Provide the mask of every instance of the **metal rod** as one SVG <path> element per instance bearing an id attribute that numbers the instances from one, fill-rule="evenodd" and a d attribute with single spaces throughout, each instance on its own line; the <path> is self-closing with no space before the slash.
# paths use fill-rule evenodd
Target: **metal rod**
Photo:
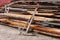
<path id="1" fill-rule="evenodd" d="M 28 24 L 26 31 L 26 33 L 28 33 L 30 26 L 34 18 L 35 14 L 37 10 L 37 7 L 35 10 L 35 13 L 32 14 L 30 21 Z"/>
<path id="2" fill-rule="evenodd" d="M 9 5 L 7 5 L 9 4 L 5 5 L 5 12 L 8 13 L 9 11 Z"/>

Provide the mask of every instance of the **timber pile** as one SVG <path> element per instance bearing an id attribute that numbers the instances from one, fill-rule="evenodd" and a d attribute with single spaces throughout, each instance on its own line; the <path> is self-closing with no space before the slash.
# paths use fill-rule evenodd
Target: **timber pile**
<path id="1" fill-rule="evenodd" d="M 49 33 L 56 34 L 60 36 L 60 10 L 59 6 L 60 8 L 59 3 L 57 6 L 57 3 L 46 3 L 50 5 L 43 4 L 45 3 L 43 2 L 42 1 L 40 5 L 40 2 L 38 6 L 35 4 L 34 5 L 29 3 L 30 2 L 22 3 L 20 2 L 19 4 L 19 0 L 18 2 L 14 2 L 9 4 L 10 5 L 9 8 L 9 13 L 0 13 L 0 22 L 2 22 L 6 24 L 12 25 L 16 27 L 19 26 L 25 27 L 26 29 L 28 21 L 31 17 L 32 14 L 34 13 L 35 13 L 35 17 L 34 18 L 30 27 L 31 28 L 33 28 L 35 30 L 40 31 L 38 32 L 43 31 L 40 33 L 42 33 L 46 34 Z M 38 11 L 37 9 L 36 13 L 34 12 L 36 11 L 34 11 L 37 6 L 38 7 Z M 33 2 L 32 1 L 32 3 L 33 3 Z M 53 6 L 53 4 L 54 4 L 54 5 Z M 44 33 L 44 32 L 45 32 L 46 33 Z M 50 35 L 51 34 L 49 34 L 49 35 Z M 55 36 L 55 35 L 54 34 L 54 36 Z"/>

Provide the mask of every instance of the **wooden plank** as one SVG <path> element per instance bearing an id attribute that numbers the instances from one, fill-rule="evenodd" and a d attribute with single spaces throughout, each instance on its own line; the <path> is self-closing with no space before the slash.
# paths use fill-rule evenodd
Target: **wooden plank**
<path id="1" fill-rule="evenodd" d="M 33 24 L 29 27 L 35 29 L 35 30 L 44 31 L 48 33 L 50 33 L 60 35 L 60 29 L 54 28 L 48 28 L 46 27 Z M 27 27 L 25 23 L 20 22 L 19 24 L 19 22 L 15 22 L 8 19 L 3 19 L 5 20 L 0 20 L 1 21 L 6 23 L 6 22 L 12 25 L 18 26 L 22 26 L 22 27 L 26 26 Z"/>
<path id="2" fill-rule="evenodd" d="M 28 8 L 26 9 L 30 8 L 30 9 L 38 7 L 41 9 L 41 8 L 46 9 L 53 9 L 57 10 L 60 9 L 59 6 L 46 6 L 38 5 L 40 6 L 34 5 L 13 5 L 9 7 L 21 8 L 23 7 L 24 8 Z"/>
<path id="3" fill-rule="evenodd" d="M 25 15 L 19 14 L 7 13 L 9 14 L 5 13 L 0 13 L 0 15 L 7 16 L 8 17 L 20 19 L 20 18 L 25 19 L 30 19 L 31 15 Z M 48 21 L 46 20 L 51 21 L 59 21 L 60 19 L 52 18 L 48 18 L 39 16 L 35 16 L 34 19 L 36 21 Z"/>
<path id="4" fill-rule="evenodd" d="M 49 16 L 53 16 L 55 14 L 51 13 L 38 13 L 38 12 L 34 14 L 38 15 Z M 26 11 L 30 14 L 33 14 L 35 12 L 33 11 Z"/>

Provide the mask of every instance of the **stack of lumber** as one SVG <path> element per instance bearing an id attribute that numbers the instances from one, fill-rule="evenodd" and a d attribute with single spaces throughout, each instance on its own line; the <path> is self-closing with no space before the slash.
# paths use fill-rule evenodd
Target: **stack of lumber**
<path id="1" fill-rule="evenodd" d="M 28 21 L 31 17 L 34 12 L 35 14 L 33 21 L 32 21 L 32 24 L 30 25 L 30 28 L 34 29 L 35 30 L 39 31 L 39 32 L 42 31 L 41 33 L 47 34 L 46 33 L 52 33 L 52 34 L 56 34 L 60 36 L 60 12 L 59 11 L 60 11 L 60 9 L 59 8 L 60 6 L 59 5 L 55 5 L 55 3 L 50 3 L 50 4 L 48 3 L 49 5 L 43 4 L 44 2 L 41 3 L 41 4 L 39 4 L 39 6 L 36 5 L 32 5 L 32 4 L 27 4 L 28 2 L 24 4 L 24 3 L 20 4 L 18 2 L 13 2 L 13 3 L 9 4 L 10 6 L 9 6 L 9 13 L 0 13 L 0 22 L 6 23 L 5 24 L 13 25 L 14 27 L 20 27 L 21 26 L 21 27 L 25 27 L 26 29 Z M 37 11 L 34 11 L 36 7 L 38 7 L 38 10 Z M 54 5 L 51 5 L 51 4 L 54 4 Z M 23 4 L 23 5 L 22 4 Z M 45 32 L 45 33 L 44 32 Z M 50 34 L 49 34 L 50 35 Z M 55 36 L 55 35 L 54 36 Z"/>

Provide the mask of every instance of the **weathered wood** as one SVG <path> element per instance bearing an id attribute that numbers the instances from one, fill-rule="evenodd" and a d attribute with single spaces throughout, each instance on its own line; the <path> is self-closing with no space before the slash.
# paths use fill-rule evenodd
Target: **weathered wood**
<path id="1" fill-rule="evenodd" d="M 7 13 L 9 14 L 5 13 L 0 13 L 0 15 L 7 16 L 8 17 L 20 19 L 21 18 L 25 20 L 28 19 L 26 20 L 30 19 L 31 15 L 25 15 L 19 14 Z M 34 19 L 36 21 L 48 21 L 46 20 L 51 21 L 60 21 L 60 19 L 54 18 L 48 18 L 39 16 L 35 16 Z"/>
<path id="2" fill-rule="evenodd" d="M 27 9 L 17 8 L 13 8 L 9 7 L 9 10 L 18 10 L 23 11 L 27 11 Z"/>
<path id="3" fill-rule="evenodd" d="M 35 16 L 33 22 L 38 22 L 41 23 L 41 21 L 46 21 L 47 22 L 47 21 L 51 21 L 49 23 L 46 24 L 59 25 L 60 26 L 60 18 L 58 19 L 58 18 L 48 18 L 48 17 L 41 17 L 40 15 L 42 15 L 42 16 L 49 16 L 50 17 L 50 16 L 56 16 L 56 17 L 60 17 L 59 15 L 55 15 L 58 14 L 57 12 L 60 10 L 59 6 L 56 6 L 57 5 L 57 3 L 51 3 L 54 4 L 55 6 L 52 5 L 46 6 L 46 5 L 39 5 L 39 6 L 36 5 L 16 5 L 16 6 L 13 5 L 12 4 L 18 3 L 19 1 L 16 2 L 12 2 L 11 4 L 8 4 L 8 5 L 12 5 L 12 6 L 10 6 L 10 10 L 16 10 L 17 11 L 17 10 L 21 10 L 29 13 L 28 14 L 32 14 L 35 13 L 36 15 L 39 15 L 39 16 Z M 21 26 L 21 27 L 25 27 L 26 28 L 28 26 L 26 25 L 27 24 L 27 20 L 29 20 L 31 16 L 31 15 L 25 15 L 22 13 L 22 14 L 14 14 L 14 13 L 0 13 L 0 22 L 6 23 L 5 24 L 9 24 L 9 25 L 12 25 L 17 27 L 20 27 Z M 60 29 L 57 28 L 51 28 L 49 27 L 47 28 L 47 27 L 42 26 L 35 23 L 31 24 L 30 28 L 33 28 L 34 30 L 37 30 L 37 31 L 42 31 L 47 33 L 57 34 L 57 35 L 60 35 Z M 30 8 L 32 9 L 33 8 L 39 7 L 39 9 L 37 13 L 35 13 L 34 11 L 27 11 L 30 10 Z M 24 8 L 27 8 L 27 9 L 21 9 L 21 8 L 11 8 L 11 7 L 24 7 Z M 47 13 L 38 13 L 38 12 L 47 12 Z M 21 20 L 26 20 L 26 21 L 21 21 Z M 53 12 L 56 12 L 56 13 L 53 13 Z M 57 22 L 57 23 L 54 23 L 54 22 Z M 49 2 L 48 4 L 50 4 Z M 29 9 L 27 10 L 27 9 Z M 16 19 L 18 19 L 16 20 Z M 17 21 L 17 20 L 19 20 Z M 55 4 L 56 4 L 56 5 Z M 58 4 L 59 5 L 59 4 Z M 49 12 L 49 13 L 48 12 Z M 59 13 L 60 14 L 60 13 Z M 45 33 L 44 34 L 45 34 Z"/>
<path id="4" fill-rule="evenodd" d="M 55 15 L 55 16 L 60 18 L 60 15 Z"/>
<path id="5" fill-rule="evenodd" d="M 49 16 L 54 16 L 54 14 L 52 13 L 38 13 L 38 12 L 34 14 L 38 15 Z M 35 12 L 33 11 L 26 11 L 30 14 L 33 14 Z"/>
<path id="6" fill-rule="evenodd" d="M 34 9 L 28 9 L 16 8 L 9 7 L 9 10 L 13 10 L 20 11 L 29 11 Z M 41 9 L 37 11 L 42 12 L 57 12 L 59 10 L 51 10 L 45 9 Z"/>
<path id="7" fill-rule="evenodd" d="M 47 2 L 35 1 L 28 1 L 30 0 L 26 1 L 27 0 L 24 1 L 19 1 L 21 0 L 10 3 L 10 5 L 17 3 L 22 3 L 23 5 L 23 3 L 32 5 L 30 4 L 32 3 L 37 4 L 37 3 L 41 5 L 49 5 L 47 4 L 52 5 L 60 5 L 60 2 Z"/>
<path id="8" fill-rule="evenodd" d="M 17 4 L 19 5 L 12 5 L 13 8 L 14 6 L 17 7 L 29 7 L 36 8 L 38 6 L 36 5 L 21 5 Z M 48 5 L 50 6 L 45 5 L 47 6 L 43 5 L 39 5 L 39 8 L 48 8 L 46 7 L 51 8 L 58 8 L 60 6 L 54 6 Z"/>
<path id="9" fill-rule="evenodd" d="M 60 9 L 59 6 L 56 6 L 56 5 L 55 6 L 50 5 L 48 6 L 46 5 L 45 6 L 44 5 L 42 6 L 42 5 L 39 5 L 39 6 L 36 5 L 26 5 L 26 4 L 25 5 L 16 5 L 17 4 L 22 1 L 16 1 L 16 2 L 12 2 L 12 3 L 8 4 L 10 6 L 12 5 L 13 6 L 13 4 L 15 4 L 15 6 L 14 7 L 24 7 L 25 8 L 26 7 L 26 8 L 36 8 L 36 7 L 39 7 L 44 9 Z M 47 2 L 49 4 L 53 2 Z M 26 2 L 22 2 L 22 3 L 26 3 Z M 44 2 L 41 2 L 41 3 L 44 3 Z M 53 4 L 55 4 L 54 2 Z M 29 3 L 27 2 L 27 3 Z"/>
<path id="10" fill-rule="evenodd" d="M 32 28 L 36 30 L 43 31 L 49 33 L 60 35 L 60 29 L 54 28 L 49 28 L 37 25 L 35 24 L 33 24 L 29 27 Z M 0 20 L 0 21 L 11 24 L 11 25 L 20 26 L 25 27 L 23 26 L 27 27 L 25 23 L 21 22 L 15 22 L 8 19 L 2 19 L 4 20 Z"/>
<path id="11" fill-rule="evenodd" d="M 36 14 L 35 12 L 36 15 L 48 16 L 54 16 L 54 13 L 38 13 L 38 10 Z M 36 11 L 27 11 L 29 10 L 26 11 L 26 9 L 21 9 L 17 8 L 16 11 L 18 9 L 19 10 L 24 10 L 21 12 L 26 12 L 24 13 L 21 14 L 28 14 L 26 15 L 32 14 Z M 15 10 L 15 9 L 12 8 L 12 10 Z M 14 11 L 12 11 L 12 12 L 16 12 Z M 20 14 L 22 13 L 17 13 Z M 11 12 L 11 11 L 10 11 L 10 12 Z"/>
<path id="12" fill-rule="evenodd" d="M 48 26 L 49 24 L 53 25 L 60 26 L 60 21 L 49 21 L 51 22 L 47 21 L 48 22 L 43 21 L 32 21 L 32 24 L 37 24 L 38 25 L 43 23 L 44 24 L 43 22 L 45 22 Z M 2 17 L 0 19 L 4 18 L 2 19 L 8 19 L 13 20 L 18 22 L 22 21 L 26 21 L 27 23 L 27 20 L 23 19 L 18 20 L 18 19 L 9 18 L 4 16 L 0 16 Z"/>
<path id="13" fill-rule="evenodd" d="M 21 7 L 28 9 L 32 9 L 38 7 L 39 7 L 39 9 L 43 8 L 41 9 L 47 9 L 58 10 L 60 9 L 58 6 L 43 6 L 39 5 L 41 6 L 33 5 L 22 5 L 18 6 L 20 5 L 14 5 L 16 6 L 13 5 L 9 7 L 19 8 L 23 8 Z"/>
<path id="14" fill-rule="evenodd" d="M 37 16 L 48 17 L 48 18 L 52 17 L 53 18 L 60 18 L 60 15 L 56 15 L 56 13 L 38 13 L 38 12 L 34 14 Z M 26 11 L 29 13 L 26 13 L 26 15 L 31 14 L 35 13 L 33 12 L 35 11 Z M 58 13 L 57 12 L 57 14 L 58 14 Z"/>

